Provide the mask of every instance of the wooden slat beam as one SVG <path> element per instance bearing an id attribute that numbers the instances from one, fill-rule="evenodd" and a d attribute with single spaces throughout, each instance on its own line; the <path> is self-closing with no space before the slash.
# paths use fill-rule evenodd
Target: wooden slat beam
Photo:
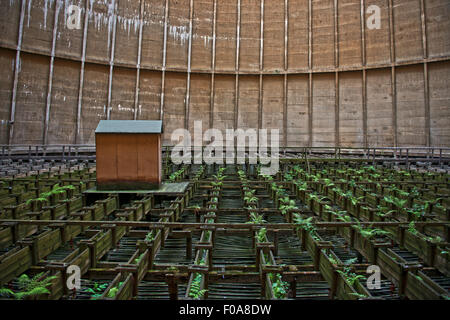
<path id="1" fill-rule="evenodd" d="M 265 227 L 269 229 L 283 230 L 298 227 L 298 224 L 292 223 L 269 223 L 259 224 L 237 223 L 205 223 L 173 222 L 159 222 L 137 221 L 122 221 L 76 220 L 28 220 L 6 219 L 0 219 L 0 224 L 7 223 L 17 223 L 21 225 L 49 225 L 57 223 L 62 226 L 67 225 L 94 226 L 98 226 L 107 227 L 111 225 L 117 226 L 140 227 L 147 227 L 151 229 L 171 228 L 204 229 L 205 227 L 214 228 L 218 231 L 223 228 L 228 229 L 247 229 L 250 231 L 258 228 Z M 385 221 L 381 222 L 375 221 L 360 221 L 359 224 L 373 227 L 392 226 L 407 226 L 410 222 L 390 221 Z M 350 227 L 358 224 L 355 222 L 316 222 L 312 224 L 318 227 Z M 446 221 L 418 221 L 415 223 L 416 227 L 427 226 L 449 226 L 450 223 Z"/>

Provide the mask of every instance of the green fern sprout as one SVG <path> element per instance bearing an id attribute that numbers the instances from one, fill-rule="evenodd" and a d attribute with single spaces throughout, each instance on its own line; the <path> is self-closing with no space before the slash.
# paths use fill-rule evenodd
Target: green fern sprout
<path id="1" fill-rule="evenodd" d="M 9 289 L 5 288 L 0 288 L 0 296 L 12 297 L 18 300 L 21 300 L 27 297 L 37 296 L 43 294 L 50 294 L 50 292 L 47 288 L 51 283 L 52 280 L 57 278 L 54 276 L 47 277 L 42 280 L 38 280 L 42 277 L 43 273 L 40 273 L 30 278 L 27 274 L 22 274 L 18 279 L 18 286 L 20 290 L 19 292 L 15 292 Z"/>

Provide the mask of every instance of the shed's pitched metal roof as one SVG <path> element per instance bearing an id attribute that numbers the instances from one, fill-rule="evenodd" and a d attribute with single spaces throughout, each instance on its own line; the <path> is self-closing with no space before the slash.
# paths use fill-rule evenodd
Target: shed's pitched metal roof
<path id="1" fill-rule="evenodd" d="M 94 133 L 128 133 L 157 134 L 162 133 L 162 120 L 100 120 L 100 121 Z"/>

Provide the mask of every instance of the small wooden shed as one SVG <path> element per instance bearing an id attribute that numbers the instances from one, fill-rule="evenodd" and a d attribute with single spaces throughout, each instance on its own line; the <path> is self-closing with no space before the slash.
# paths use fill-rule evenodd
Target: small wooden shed
<path id="1" fill-rule="evenodd" d="M 162 125 L 162 121 L 158 120 L 101 120 L 95 132 L 96 146 L 96 163 L 97 185 L 97 190 L 140 190 L 153 189 L 157 187 L 161 184 L 162 176 L 162 148 L 161 143 Z"/>

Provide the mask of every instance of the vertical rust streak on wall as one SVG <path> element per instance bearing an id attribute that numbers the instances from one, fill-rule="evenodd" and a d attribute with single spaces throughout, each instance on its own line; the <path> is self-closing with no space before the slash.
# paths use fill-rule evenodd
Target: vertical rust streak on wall
<path id="1" fill-rule="evenodd" d="M 309 141 L 309 145 L 311 148 L 312 144 L 312 140 L 313 130 L 312 126 L 313 122 L 312 120 L 313 114 L 312 103 L 313 95 L 312 72 L 309 72 L 308 91 L 308 123 Z"/>
<path id="2" fill-rule="evenodd" d="M 262 76 L 264 62 L 263 58 L 264 50 L 264 0 L 261 0 L 260 5 L 260 42 L 259 69 L 259 73 L 260 71 L 259 80 L 259 94 L 258 117 L 258 129 L 262 129 L 262 123 L 263 101 L 263 74 Z"/>
<path id="3" fill-rule="evenodd" d="M 367 127 L 367 73 L 365 69 L 363 69 L 362 72 L 362 92 L 363 120 L 363 139 L 364 147 L 368 147 Z"/>
<path id="4" fill-rule="evenodd" d="M 339 46 L 338 27 L 338 0 L 334 0 L 334 52 L 334 62 L 335 68 L 338 68 L 339 66 Z"/>
<path id="5" fill-rule="evenodd" d="M 339 73 L 337 70 L 335 73 L 335 145 L 338 146 L 340 145 L 340 129 L 339 131 L 340 123 L 339 104 L 340 97 L 339 92 Z"/>
<path id="6" fill-rule="evenodd" d="M 424 60 L 428 58 L 428 48 L 427 33 L 426 20 L 425 13 L 426 7 L 425 9 L 425 4 L 424 0 L 421 0 L 421 20 L 422 36 L 423 56 Z"/>
<path id="7" fill-rule="evenodd" d="M 238 123 L 239 101 L 239 80 L 240 58 L 240 37 L 241 15 L 241 1 L 237 0 L 237 16 L 236 39 L 236 51 L 235 70 L 236 74 L 235 81 L 235 95 L 234 118 L 234 125 L 236 129 L 238 127 Z"/>
<path id="8" fill-rule="evenodd" d="M 167 56 L 167 25 L 168 21 L 169 7 L 168 0 L 165 0 L 165 8 L 164 25 L 164 29 L 163 48 L 162 57 L 163 61 L 161 79 L 161 91 L 160 112 L 160 120 L 163 120 L 164 114 L 164 103 L 165 81 L 166 62 Z"/>
<path id="9" fill-rule="evenodd" d="M 193 0 L 190 0 L 189 17 L 189 32 L 188 49 L 187 60 L 188 58 L 187 65 L 187 81 L 186 85 L 185 108 L 185 129 L 189 129 L 189 114 L 190 94 L 191 72 L 191 67 L 192 47 L 192 43 L 193 21 L 193 11 L 194 7 Z"/>
<path id="10" fill-rule="evenodd" d="M 362 72 L 362 102 L 363 124 L 363 139 L 364 147 L 368 148 L 368 142 L 367 131 L 368 129 L 367 122 L 367 76 L 365 67 L 366 65 L 366 56 L 365 33 L 365 1 L 361 0 L 360 16 L 361 22 L 361 58 L 363 71 Z"/>
<path id="11" fill-rule="evenodd" d="M 264 64 L 263 66 L 264 60 L 263 62 L 264 48 L 264 0 L 260 0 L 260 36 L 259 65 L 259 71 L 262 72 Z"/>
<path id="12" fill-rule="evenodd" d="M 362 66 L 364 67 L 366 64 L 366 56 L 365 37 L 365 1 L 363 0 L 361 0 L 360 16 L 361 24 L 361 56 Z"/>
<path id="13" fill-rule="evenodd" d="M 215 77 L 216 53 L 216 34 L 217 12 L 217 0 L 214 0 L 213 15 L 213 28 L 212 32 L 213 38 L 212 52 L 211 69 L 211 78 L 210 99 L 210 116 L 209 127 L 212 128 L 213 126 L 214 116 L 213 118 L 214 110 L 214 103 Z"/>
<path id="14" fill-rule="evenodd" d="M 287 71 L 289 66 L 288 65 L 288 48 L 289 22 L 289 0 L 285 0 L 284 7 L 284 69 L 286 73 Z"/>
<path id="15" fill-rule="evenodd" d="M 237 18 L 236 37 L 236 53 L 235 70 L 236 72 L 239 70 L 240 60 L 240 36 L 241 16 L 241 1 L 239 0 L 237 0 Z"/>
<path id="16" fill-rule="evenodd" d="M 424 85 L 425 107 L 425 127 L 426 143 L 429 148 L 431 145 L 431 120 L 430 113 L 429 92 L 429 83 L 428 68 L 428 64 L 426 61 L 423 66 L 424 66 Z"/>
<path id="17" fill-rule="evenodd" d="M 235 77 L 235 99 L 234 118 L 234 128 L 237 129 L 238 127 L 238 121 L 239 103 L 239 74 L 236 74 Z"/>
<path id="18" fill-rule="evenodd" d="M 425 127 L 426 143 L 429 148 L 431 145 L 431 124 L 430 109 L 430 105 L 429 86 L 428 65 L 426 61 L 428 57 L 427 38 L 427 30 L 425 12 L 425 4 L 424 0 L 421 0 L 421 20 L 422 38 L 423 54 L 423 58 L 425 61 L 423 66 L 424 68 L 423 72 L 424 74 L 424 90 L 425 112 Z"/>
<path id="19" fill-rule="evenodd" d="M 23 31 L 23 25 L 25 9 L 26 0 L 22 0 L 21 5 L 20 18 L 17 43 L 15 63 L 14 71 L 14 75 L 12 95 L 11 103 L 10 116 L 10 124 L 9 122 L 10 127 L 9 129 L 8 144 L 12 144 L 15 116 L 15 112 L 16 100 L 18 80 L 19 75 L 20 59 L 21 47 L 22 43 Z"/>
<path id="20" fill-rule="evenodd" d="M 80 138 L 80 124 L 81 120 L 82 102 L 82 98 L 84 83 L 84 74 L 86 53 L 87 37 L 89 12 L 93 9 L 89 7 L 90 0 L 85 0 L 85 15 L 83 29 L 82 49 L 81 58 L 80 77 L 79 82 L 77 108 L 76 130 L 75 135 L 75 144 L 81 143 Z"/>
<path id="21" fill-rule="evenodd" d="M 259 92 L 258 115 L 258 130 L 262 128 L 262 114 L 263 106 L 262 108 L 263 100 L 263 77 L 262 73 L 260 73 L 259 78 Z"/>
<path id="22" fill-rule="evenodd" d="M 308 69 L 311 70 L 312 68 L 312 0 L 308 0 Z"/>
<path id="23" fill-rule="evenodd" d="M 339 146 L 340 142 L 340 138 L 339 109 L 339 74 L 337 70 L 335 73 L 335 146 Z M 338 26 L 338 0 L 334 0 L 334 65 L 336 69 L 339 67 L 339 49 Z"/>
<path id="24" fill-rule="evenodd" d="M 52 93 L 53 75 L 55 52 L 57 35 L 58 15 L 60 7 L 60 1 L 58 0 L 55 3 L 54 17 L 54 21 L 52 39 L 51 57 L 50 58 L 49 74 L 47 88 L 47 92 L 46 105 L 44 123 L 43 144 L 46 145 L 48 141 L 48 132 L 50 117 L 51 97 Z"/>
<path id="25" fill-rule="evenodd" d="M 389 29 L 390 49 L 391 71 L 391 85 L 392 107 L 392 115 L 393 133 L 394 147 L 398 147 L 397 118 L 397 105 L 396 82 L 395 59 L 396 61 L 395 54 L 395 45 L 394 24 L 393 7 L 392 0 L 388 0 L 389 22 Z"/>
<path id="26" fill-rule="evenodd" d="M 391 85 L 392 105 L 392 110 L 393 116 L 392 121 L 393 125 L 394 145 L 396 147 L 398 147 L 398 142 L 397 135 L 398 137 L 397 122 L 397 106 L 396 81 L 396 77 L 395 66 L 391 66 Z"/>
<path id="27" fill-rule="evenodd" d="M 134 120 L 137 120 L 137 114 L 139 101 L 140 81 L 140 70 L 141 64 L 142 42 L 142 38 L 144 18 L 144 10 L 145 0 L 140 0 L 140 6 L 139 27 L 138 48 L 137 56 L 136 77 L 135 91 L 134 112 Z"/>
<path id="28" fill-rule="evenodd" d="M 113 72 L 114 66 L 115 44 L 116 34 L 117 12 L 117 4 L 116 0 L 113 0 L 114 11 L 113 14 L 113 28 L 112 33 L 111 48 L 109 65 L 110 65 L 109 75 L 108 86 L 108 90 L 107 111 L 107 118 L 109 121 L 110 117 L 111 110 L 112 82 Z"/>
<path id="29" fill-rule="evenodd" d="M 288 1 L 290 0 L 285 0 L 284 7 L 284 80 L 283 87 L 284 85 L 283 102 L 283 144 L 285 149 L 287 146 L 287 115 L 288 107 L 287 109 L 288 97 L 288 92 L 287 88 L 288 78 L 287 74 L 288 68 L 288 33 L 289 23 L 288 19 L 289 15 L 288 6 Z"/>
<path id="30" fill-rule="evenodd" d="M 309 144 L 310 148 L 312 146 L 313 136 L 312 138 L 313 132 L 313 103 L 312 99 L 313 99 L 312 75 L 312 17 L 312 0 L 308 0 L 308 67 L 309 71 L 308 92 L 308 126 Z"/>
<path id="31" fill-rule="evenodd" d="M 287 86 L 288 80 L 288 76 L 286 72 L 284 75 L 284 90 L 283 97 L 284 101 L 283 112 L 283 140 L 284 146 L 286 149 L 287 145 L 287 113 L 288 91 L 288 84 Z"/>
<path id="32" fill-rule="evenodd" d="M 395 62 L 395 41 L 394 28 L 394 24 L 393 9 L 392 0 L 388 0 L 389 21 L 389 30 L 390 50 L 390 55 L 391 63 L 394 64 Z"/>
<path id="33" fill-rule="evenodd" d="M 213 72 L 211 75 L 211 82 L 210 101 L 210 119 L 209 128 L 213 128 L 214 118 L 214 107 L 215 89 L 215 75 Z"/>

